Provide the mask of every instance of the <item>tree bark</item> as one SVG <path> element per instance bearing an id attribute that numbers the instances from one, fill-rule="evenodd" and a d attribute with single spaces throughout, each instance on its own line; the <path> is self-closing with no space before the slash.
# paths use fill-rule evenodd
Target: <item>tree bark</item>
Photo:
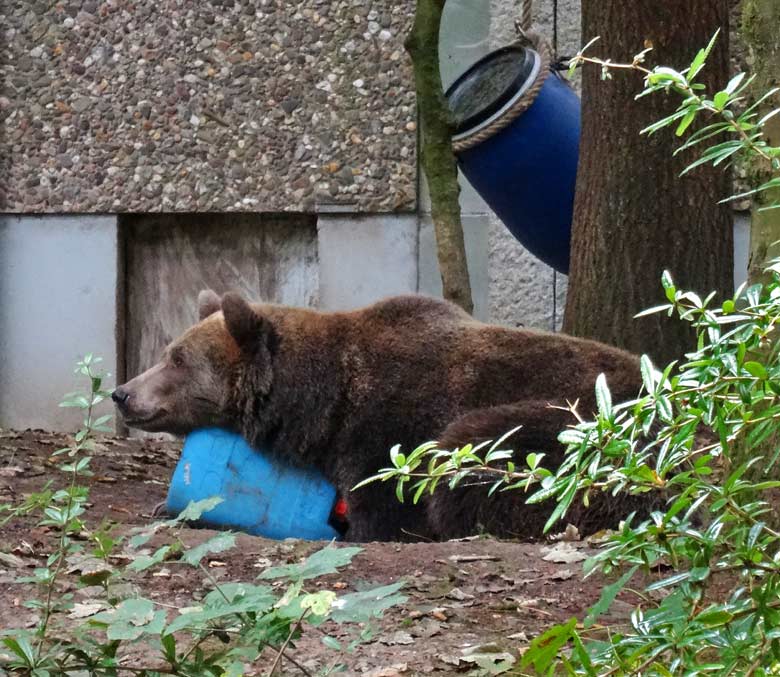
<path id="1" fill-rule="evenodd" d="M 405 45 L 413 63 L 417 99 L 421 122 L 421 160 L 430 193 L 439 264 L 444 297 L 456 303 L 469 313 L 473 312 L 473 306 L 460 211 L 457 165 L 452 149 L 452 124 L 442 85 L 439 64 L 439 32 L 445 0 L 417 0 L 414 24 Z"/>
<path id="2" fill-rule="evenodd" d="M 659 364 L 678 358 L 693 346 L 687 324 L 660 314 L 634 319 L 638 311 L 664 302 L 659 279 L 664 269 L 670 270 L 677 286 L 707 293 L 714 290 L 723 295 L 733 293 L 733 233 L 730 207 L 716 203 L 731 194 L 730 176 L 723 168 L 703 167 L 681 178 L 680 173 L 692 158 L 691 154 L 672 155 L 679 141 L 669 129 L 649 137 L 640 135 L 641 128 L 671 113 L 680 101 L 676 95 L 655 94 L 635 101 L 642 84 L 641 74 L 617 72 L 612 80 L 602 81 L 599 67 L 585 65 L 583 72 L 582 131 L 572 233 L 570 279 L 563 330 L 574 335 L 600 340 L 638 353 L 647 353 Z M 582 1 L 582 40 L 600 36 L 593 53 L 617 61 L 628 61 L 645 46 L 652 45 L 651 63 L 685 69 L 718 28 L 722 30 L 701 77 L 713 93 L 724 86 L 728 78 L 728 0 L 635 0 L 631 2 Z"/>
<path id="3" fill-rule="evenodd" d="M 780 4 L 775 0 L 744 0 L 742 12 L 742 36 L 748 48 L 754 79 L 751 89 L 754 97 L 758 98 L 770 89 L 780 84 Z M 776 189 L 755 195 L 751 207 L 750 256 L 748 267 L 748 278 L 751 283 L 766 281 L 764 270 L 768 260 L 780 256 L 780 209 L 759 211 L 763 207 L 780 201 L 780 190 Z M 757 158 L 748 172 L 749 188 L 756 187 L 776 175 L 766 161 Z M 780 116 L 768 120 L 764 133 L 766 139 L 772 145 L 780 145 Z M 759 116 L 763 116 L 778 105 L 778 97 L 774 96 L 767 100 L 758 112 Z"/>

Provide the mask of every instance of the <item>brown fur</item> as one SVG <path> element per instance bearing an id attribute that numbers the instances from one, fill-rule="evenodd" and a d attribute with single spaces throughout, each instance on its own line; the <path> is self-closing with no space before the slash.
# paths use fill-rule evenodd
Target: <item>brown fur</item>
<path id="1" fill-rule="evenodd" d="M 208 425 L 226 426 L 242 434 L 251 443 L 298 464 L 316 466 L 348 498 L 351 540 L 406 539 L 417 536 L 440 538 L 464 535 L 482 527 L 497 535 L 538 536 L 550 506 L 524 506 L 522 493 L 503 493 L 488 500 L 484 486 L 467 486 L 456 492 L 440 491 L 422 506 L 402 505 L 395 498 L 393 485 L 376 483 L 351 493 L 353 485 L 387 465 L 389 449 L 398 442 L 407 452 L 426 440 L 439 439 L 445 448 L 498 437 L 520 424 L 524 426 L 510 442 L 521 452 L 544 450 L 555 465 L 563 456 L 556 434 L 572 421 L 571 414 L 548 406 L 580 400 L 579 412 L 587 416 L 595 409 L 594 384 L 598 373 L 605 373 L 616 401 L 637 395 L 640 377 L 637 357 L 611 347 L 562 335 L 499 327 L 480 323 L 450 303 L 422 296 L 398 296 L 352 312 L 328 313 L 270 305 L 249 306 L 235 293 L 220 299 L 205 291 L 200 296 L 202 321 L 168 347 L 161 363 L 117 389 L 119 405 L 131 426 L 182 433 Z M 617 519 L 603 513 L 588 521 L 591 531 Z"/>

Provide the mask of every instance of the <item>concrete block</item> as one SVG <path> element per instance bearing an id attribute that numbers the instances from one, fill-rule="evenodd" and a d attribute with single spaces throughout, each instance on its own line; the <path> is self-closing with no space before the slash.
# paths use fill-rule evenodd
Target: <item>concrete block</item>
<path id="1" fill-rule="evenodd" d="M 117 225 L 114 216 L 0 216 L 0 426 L 19 429 L 38 428 L 59 431 L 77 431 L 82 418 L 80 410 L 58 408 L 62 395 L 83 385 L 72 372 L 75 362 L 89 352 L 102 357 L 104 368 L 114 374 L 116 362 L 116 339 Z"/>
<path id="2" fill-rule="evenodd" d="M 556 317 L 562 313 L 557 297 L 553 293 L 553 270 L 522 247 L 497 217 L 491 215 L 489 233 L 489 321 L 504 325 L 551 330 L 556 327 Z"/>
<path id="3" fill-rule="evenodd" d="M 418 219 L 417 215 L 352 216 L 337 214 L 320 214 L 318 218 L 318 246 L 320 287 L 319 292 L 320 307 L 335 310 L 356 308 L 391 295 L 417 292 L 418 274 Z"/>
<path id="4" fill-rule="evenodd" d="M 440 31 L 440 59 L 442 83 L 445 90 L 470 66 L 489 51 L 489 35 L 491 20 L 490 4 L 471 0 L 448 0 L 444 6 Z"/>
<path id="5" fill-rule="evenodd" d="M 563 322 L 568 286 L 568 276 L 557 272 L 553 271 L 553 293 L 556 301 L 554 308 L 553 319 L 554 331 L 561 331 Z"/>
<path id="6" fill-rule="evenodd" d="M 489 220 L 488 215 L 463 215 L 462 220 L 467 260 L 474 304 L 474 316 L 486 322 L 489 314 L 488 301 L 489 276 L 488 265 L 488 242 Z M 442 293 L 441 279 L 436 250 L 435 233 L 432 221 L 429 216 L 422 216 L 420 226 L 419 263 L 419 292 L 441 297 Z"/>

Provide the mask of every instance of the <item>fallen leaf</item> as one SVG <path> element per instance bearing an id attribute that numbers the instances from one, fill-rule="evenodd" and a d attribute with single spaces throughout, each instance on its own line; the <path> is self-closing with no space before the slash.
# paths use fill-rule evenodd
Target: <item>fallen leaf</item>
<path id="1" fill-rule="evenodd" d="M 593 545 L 600 545 L 606 542 L 616 533 L 614 530 L 605 529 L 595 533 L 591 535 L 586 538 L 586 543 Z"/>
<path id="2" fill-rule="evenodd" d="M 408 663 L 399 663 L 388 667 L 376 668 L 364 674 L 368 677 L 396 677 L 404 673 L 408 672 Z"/>
<path id="3" fill-rule="evenodd" d="M 582 540 L 582 538 L 577 527 L 568 523 L 564 531 L 552 536 L 552 540 L 557 541 L 577 542 Z"/>
<path id="4" fill-rule="evenodd" d="M 428 619 L 415 626 L 411 631 L 411 634 L 416 637 L 429 638 L 441 634 L 443 625 L 436 621 Z"/>
<path id="5" fill-rule="evenodd" d="M 563 569 L 552 574 L 550 577 L 551 580 L 559 580 L 563 581 L 568 580 L 574 576 L 573 572 L 569 569 Z"/>
<path id="6" fill-rule="evenodd" d="M 431 615 L 438 620 L 443 621 L 447 620 L 446 614 L 442 608 L 438 608 L 431 611 Z"/>
<path id="7" fill-rule="evenodd" d="M 449 665 L 458 666 L 460 663 L 460 657 L 458 656 L 442 654 L 438 654 L 436 657 L 441 661 Z"/>
<path id="8" fill-rule="evenodd" d="M 453 599 L 458 601 L 462 601 L 476 598 L 472 594 L 466 593 L 456 587 L 451 590 L 446 596 L 448 598 Z"/>
<path id="9" fill-rule="evenodd" d="M 588 555 L 577 549 L 568 542 L 563 541 L 550 548 L 548 552 L 541 558 L 545 561 L 557 563 L 574 563 L 586 560 Z"/>
<path id="10" fill-rule="evenodd" d="M 381 643 L 388 645 L 404 645 L 413 644 L 415 640 L 408 632 L 400 631 L 396 631 L 395 633 L 381 639 Z"/>
<path id="11" fill-rule="evenodd" d="M 479 594 L 488 593 L 495 593 L 504 592 L 514 587 L 515 581 L 512 579 L 502 575 L 489 574 L 482 577 L 483 582 L 475 587 L 475 592 Z"/>
<path id="12" fill-rule="evenodd" d="M 497 556 L 489 555 L 453 555 L 448 558 L 451 561 L 457 563 L 465 562 L 486 561 L 498 561 L 501 559 Z"/>
<path id="13" fill-rule="evenodd" d="M 0 561 L 9 566 L 20 568 L 26 566 L 25 561 L 19 557 L 15 555 L 8 553 L 4 553 L 0 552 Z"/>
<path id="14" fill-rule="evenodd" d="M 75 603 L 72 610 L 68 615 L 69 618 L 76 619 L 86 618 L 95 614 L 105 608 L 103 602 L 95 602 L 87 601 L 89 602 Z"/>

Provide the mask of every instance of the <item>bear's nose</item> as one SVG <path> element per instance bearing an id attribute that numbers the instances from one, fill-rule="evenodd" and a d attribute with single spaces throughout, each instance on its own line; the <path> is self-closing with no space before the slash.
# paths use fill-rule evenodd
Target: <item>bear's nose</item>
<path id="1" fill-rule="evenodd" d="M 128 392 L 121 387 L 118 387 L 111 395 L 112 399 L 117 405 L 122 406 L 126 404 L 130 396 Z"/>

